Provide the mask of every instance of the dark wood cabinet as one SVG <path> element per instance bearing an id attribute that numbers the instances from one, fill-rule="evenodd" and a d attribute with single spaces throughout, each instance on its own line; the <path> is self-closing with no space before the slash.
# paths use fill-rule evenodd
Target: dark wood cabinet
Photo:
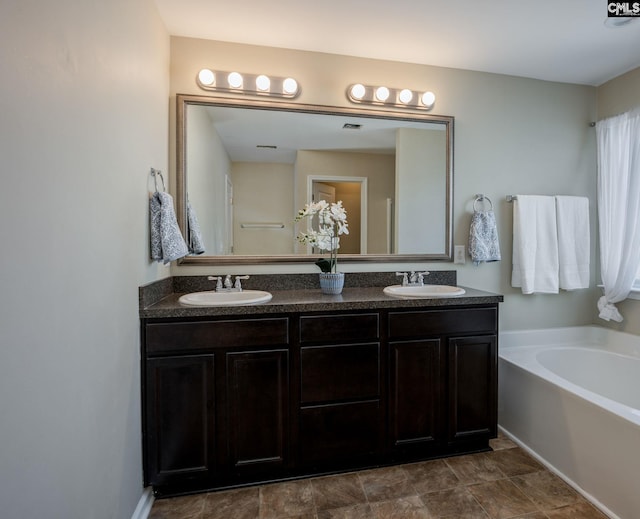
<path id="1" fill-rule="evenodd" d="M 298 449 L 298 462 L 300 466 L 318 470 L 356 465 L 360 463 L 371 463 L 379 457 L 383 448 L 384 420 L 382 355 L 379 331 L 379 317 L 377 313 L 309 316 L 300 316 L 300 399 Z"/>
<path id="2" fill-rule="evenodd" d="M 497 434 L 497 329 L 498 311 L 497 306 L 389 312 L 388 318 L 391 358 L 391 388 L 389 401 L 390 417 L 390 444 L 396 459 L 410 459 L 443 453 L 470 452 L 487 448 L 488 440 Z"/>
<path id="3" fill-rule="evenodd" d="M 289 318 L 274 318 L 183 322 L 149 322 L 143 328 L 144 343 L 143 377 L 145 381 L 143 401 L 145 420 L 144 428 L 145 482 L 157 488 L 169 488 L 179 491 L 198 489 L 281 476 L 289 464 L 290 395 Z"/>
<path id="4" fill-rule="evenodd" d="M 170 483 L 175 480 L 192 481 L 203 479 L 216 472 L 217 466 L 214 453 L 216 440 L 215 423 L 214 355 L 187 355 L 189 356 L 152 358 L 145 362 L 146 379 L 145 398 L 146 421 L 145 425 L 146 471 L 150 484 L 161 485 Z"/>
<path id="5" fill-rule="evenodd" d="M 467 337 L 454 337 L 449 339 L 448 409 L 448 440 L 450 444 L 472 443 L 495 437 L 497 433 L 497 335 L 483 335 Z"/>
<path id="6" fill-rule="evenodd" d="M 423 456 L 440 448 L 444 440 L 444 414 L 445 408 L 443 404 L 444 357 L 440 338 L 390 343 L 391 361 L 390 391 L 389 398 L 390 430 L 391 448 L 400 457 Z"/>
<path id="7" fill-rule="evenodd" d="M 250 318 L 143 319 L 143 391 L 145 479 L 159 495 L 209 489 L 422 459 L 488 449 L 488 440 L 496 435 L 497 367 L 497 304 L 464 307 L 383 309 L 371 311 L 320 312 L 254 316 Z"/>
<path id="8" fill-rule="evenodd" d="M 252 476 L 262 474 L 274 475 L 284 470 L 288 461 L 289 393 L 289 355 L 287 349 L 246 352 L 228 352 L 226 360 L 226 398 L 228 417 L 226 421 L 228 429 L 224 436 L 226 440 L 231 474 L 235 477 Z"/>

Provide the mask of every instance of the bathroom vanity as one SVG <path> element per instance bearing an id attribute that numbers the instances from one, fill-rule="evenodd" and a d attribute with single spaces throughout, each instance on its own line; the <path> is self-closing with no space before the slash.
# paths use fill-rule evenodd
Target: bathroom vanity
<path id="1" fill-rule="evenodd" d="M 265 305 L 234 307 L 186 307 L 176 302 L 180 292 L 171 286 L 171 292 L 150 305 L 141 304 L 143 425 L 145 484 L 152 485 L 158 495 L 233 486 L 487 450 L 489 439 L 496 436 L 498 304 L 503 296 L 469 289 L 462 297 L 413 300 L 384 296 L 381 286 L 345 288 L 341 296 L 325 296 L 316 289 L 273 290 L 273 299 Z"/>

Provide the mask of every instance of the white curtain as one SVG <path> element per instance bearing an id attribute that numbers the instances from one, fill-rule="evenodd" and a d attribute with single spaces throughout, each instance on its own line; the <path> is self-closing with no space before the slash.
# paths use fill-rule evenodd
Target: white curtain
<path id="1" fill-rule="evenodd" d="M 598 207 L 602 281 L 604 285 L 604 295 L 598 300 L 599 317 L 607 321 L 612 320 L 621 322 L 623 318 L 614 304 L 627 298 L 637 275 L 640 264 L 640 108 L 627 113 L 599 121 L 596 126 L 598 162 Z"/>

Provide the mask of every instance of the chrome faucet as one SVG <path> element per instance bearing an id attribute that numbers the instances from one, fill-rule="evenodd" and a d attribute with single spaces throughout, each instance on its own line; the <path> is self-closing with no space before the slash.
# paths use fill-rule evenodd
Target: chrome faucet
<path id="1" fill-rule="evenodd" d="M 232 280 L 232 276 L 229 274 L 227 274 L 224 279 L 224 283 L 221 276 L 209 276 L 208 280 L 212 281 L 216 281 L 215 292 L 241 292 L 242 290 L 241 280 L 249 279 L 250 276 L 246 275 L 242 276 L 239 275 L 235 276 L 235 284 Z"/>
<path id="2" fill-rule="evenodd" d="M 424 286 L 424 277 L 430 274 L 428 271 L 419 272 L 411 271 L 410 274 L 406 272 L 396 272 L 396 276 L 402 276 L 402 286 Z"/>

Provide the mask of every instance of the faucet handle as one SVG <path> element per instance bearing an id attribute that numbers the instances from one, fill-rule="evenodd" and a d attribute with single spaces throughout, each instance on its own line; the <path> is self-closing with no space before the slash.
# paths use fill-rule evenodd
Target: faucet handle
<path id="1" fill-rule="evenodd" d="M 222 289 L 222 278 L 219 276 L 208 276 L 208 278 L 207 279 L 211 281 L 217 281 L 215 289 L 216 291 Z"/>
<path id="2" fill-rule="evenodd" d="M 418 279 L 418 284 L 422 286 L 424 283 L 424 277 L 430 274 L 430 272 L 428 271 L 422 271 L 424 272 L 419 272 L 417 273 Z"/>
<path id="3" fill-rule="evenodd" d="M 242 291 L 241 280 L 245 280 L 250 278 L 250 276 L 248 275 L 242 275 L 244 276 L 237 275 L 235 278 L 235 283 L 234 288 L 239 289 L 237 290 Z"/>
<path id="4" fill-rule="evenodd" d="M 408 273 L 406 272 L 396 272 L 396 276 L 402 276 L 402 286 L 407 286 L 408 284 Z"/>

